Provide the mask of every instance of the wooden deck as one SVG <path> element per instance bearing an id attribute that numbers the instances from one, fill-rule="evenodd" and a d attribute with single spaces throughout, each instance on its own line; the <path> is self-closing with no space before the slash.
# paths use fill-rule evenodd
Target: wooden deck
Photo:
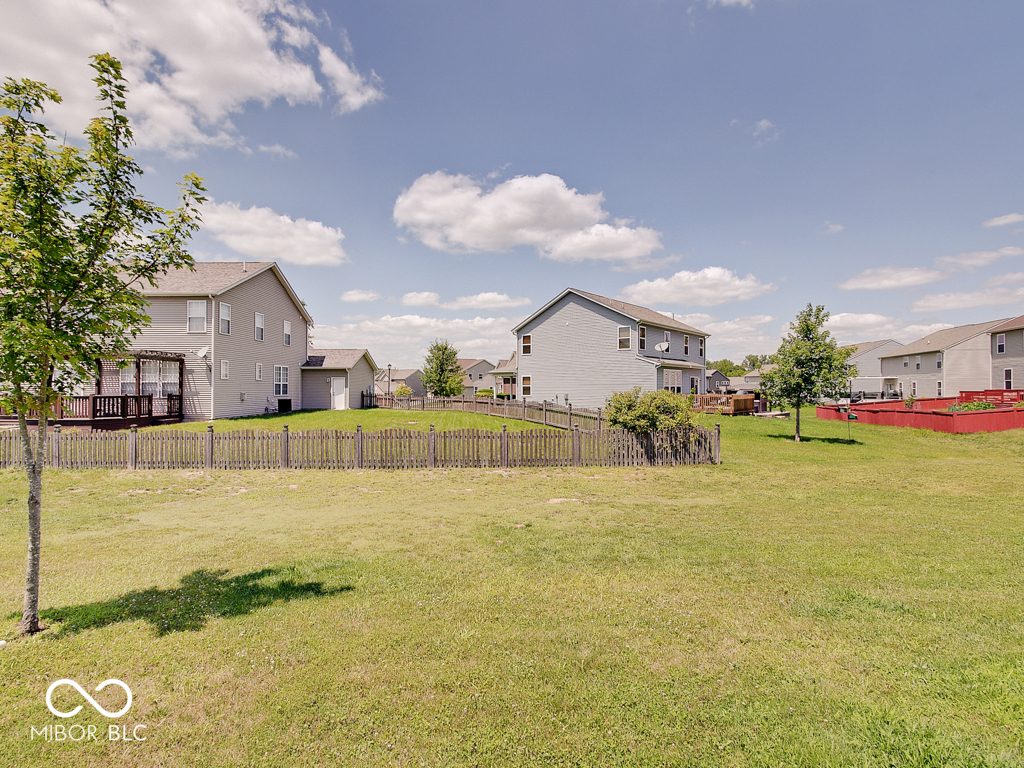
<path id="1" fill-rule="evenodd" d="M 169 423 L 183 422 L 183 405 L 181 396 L 172 394 L 164 398 L 155 398 L 151 395 L 92 395 L 60 398 L 49 423 L 65 426 L 84 427 L 100 430 L 115 430 Z M 0 423 L 17 423 L 17 415 L 0 408 Z M 38 425 L 38 414 L 31 412 L 27 417 L 30 425 Z"/>

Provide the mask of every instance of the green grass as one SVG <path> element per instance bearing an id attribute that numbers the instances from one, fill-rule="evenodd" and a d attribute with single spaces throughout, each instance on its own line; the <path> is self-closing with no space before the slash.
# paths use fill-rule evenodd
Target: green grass
<path id="1" fill-rule="evenodd" d="M 285 424 L 291 431 L 315 429 L 333 429 L 354 431 L 359 424 L 365 430 L 397 429 L 428 430 L 432 423 L 437 431 L 472 429 L 500 430 L 503 424 L 511 431 L 542 428 L 538 425 L 517 420 L 468 413 L 441 411 L 411 411 L 380 409 L 357 409 L 353 410 L 306 410 L 289 413 L 215 420 L 213 424 L 216 432 L 248 429 L 280 431 Z M 190 422 L 149 427 L 143 431 L 178 429 L 205 432 L 210 422 Z"/>
<path id="2" fill-rule="evenodd" d="M 724 464 L 718 467 L 512 471 L 304 472 L 55 472 L 47 475 L 42 594 L 49 630 L 28 640 L 17 638 L 25 533 L 23 476 L 0 472 L 0 634 L 11 642 L 0 653 L 0 763 L 14 765 L 376 765 L 1000 766 L 1021 765 L 1024 643 L 1024 433 L 953 436 L 855 424 L 848 444 L 846 424 L 805 418 L 803 443 L 791 442 L 792 422 L 722 418 Z M 28 726 L 54 723 L 42 700 L 48 684 L 66 676 L 90 690 L 110 676 L 129 683 L 136 701 L 123 722 L 147 724 L 146 742 L 82 744 L 30 742 Z M 88 706 L 73 722 L 108 726 Z M 57 702 L 67 708 L 84 702 L 67 688 Z M 114 709 L 124 700 L 106 690 L 95 697 Z"/>

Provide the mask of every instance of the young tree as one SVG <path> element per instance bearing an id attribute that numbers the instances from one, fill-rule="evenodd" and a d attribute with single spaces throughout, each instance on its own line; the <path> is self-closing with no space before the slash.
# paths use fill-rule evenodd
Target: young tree
<path id="1" fill-rule="evenodd" d="M 41 541 L 42 478 L 47 449 L 48 423 L 61 394 L 70 394 L 77 383 L 95 376 L 97 360 L 125 355 L 136 332 L 148 321 L 145 299 L 137 287 L 177 267 L 193 265 L 184 245 L 199 226 L 203 188 L 201 178 L 189 174 L 181 184 L 181 207 L 168 211 L 141 198 L 133 183 L 142 170 L 125 152 L 133 137 L 125 111 L 126 86 L 119 61 L 107 54 L 92 56 L 103 114 L 86 128 L 87 149 L 59 143 L 36 118 L 47 104 L 61 101 L 57 92 L 36 81 L 5 79 L 0 96 L 0 404 L 16 412 L 28 480 L 29 537 L 22 628 L 27 634 L 39 631 L 39 576 Z M 26 419 L 33 410 L 39 418 L 33 441 Z"/>
<path id="2" fill-rule="evenodd" d="M 823 397 L 836 398 L 845 390 L 848 379 L 857 376 L 856 366 L 847 364 L 853 349 L 840 349 L 830 333 L 822 327 L 830 315 L 823 306 L 812 306 L 809 302 L 807 307 L 799 313 L 772 360 L 778 366 L 761 377 L 761 386 L 772 400 L 794 404 L 796 411 L 795 441 L 800 442 L 800 409 L 802 404 L 814 402 Z"/>
<path id="3" fill-rule="evenodd" d="M 413 390 L 406 383 L 402 383 L 395 389 L 394 394 L 397 397 L 408 397 L 413 394 Z"/>
<path id="4" fill-rule="evenodd" d="M 462 394 L 463 390 L 462 380 L 463 373 L 458 362 L 458 351 L 446 340 L 435 340 L 428 349 L 421 380 L 428 393 L 433 396 L 444 397 L 452 397 Z"/>
<path id="5" fill-rule="evenodd" d="M 623 428 L 637 435 L 644 435 L 659 431 L 679 430 L 690 427 L 693 423 L 693 412 L 690 405 L 691 398 L 664 390 L 658 390 L 641 393 L 641 387 L 636 387 L 631 390 L 613 393 L 606 401 L 606 414 L 610 425 Z"/>

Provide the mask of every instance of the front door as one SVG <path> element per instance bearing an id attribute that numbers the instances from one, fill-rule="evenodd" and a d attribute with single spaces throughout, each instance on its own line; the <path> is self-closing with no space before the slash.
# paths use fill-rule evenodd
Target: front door
<path id="1" fill-rule="evenodd" d="M 347 393 L 347 382 L 346 377 L 333 377 L 331 380 L 331 408 L 335 410 L 347 409 L 346 391 Z"/>

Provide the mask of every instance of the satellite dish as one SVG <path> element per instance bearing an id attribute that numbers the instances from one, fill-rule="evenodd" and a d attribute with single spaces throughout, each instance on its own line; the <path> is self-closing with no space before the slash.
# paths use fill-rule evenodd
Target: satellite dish
<path id="1" fill-rule="evenodd" d="M 655 345 L 655 350 L 659 352 L 666 352 L 669 348 L 669 342 L 662 342 Z"/>
<path id="2" fill-rule="evenodd" d="M 209 346 L 205 346 L 195 352 L 196 356 L 204 360 L 207 356 L 209 351 Z"/>

